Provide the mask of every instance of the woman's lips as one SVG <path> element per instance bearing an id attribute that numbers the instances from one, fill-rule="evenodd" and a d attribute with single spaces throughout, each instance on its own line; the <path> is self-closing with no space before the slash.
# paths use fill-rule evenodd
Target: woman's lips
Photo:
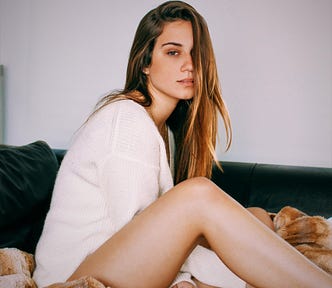
<path id="1" fill-rule="evenodd" d="M 191 78 L 184 78 L 186 79 L 178 80 L 177 82 L 185 86 L 193 86 L 194 82 L 195 81 Z"/>

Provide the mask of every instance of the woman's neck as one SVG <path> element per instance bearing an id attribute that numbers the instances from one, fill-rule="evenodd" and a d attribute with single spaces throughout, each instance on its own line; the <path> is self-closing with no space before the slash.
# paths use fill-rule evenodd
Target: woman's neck
<path id="1" fill-rule="evenodd" d="M 158 103 L 158 99 L 154 99 L 153 98 L 152 103 L 149 107 L 146 108 L 151 117 L 160 131 L 163 129 L 167 120 L 174 110 L 176 106 L 177 102 L 171 105 L 168 104 L 170 103 Z"/>
<path id="2" fill-rule="evenodd" d="M 159 131 L 160 134 L 164 142 L 167 156 L 168 162 L 170 162 L 170 152 L 169 141 L 168 128 L 166 124 L 166 120 L 161 122 L 160 120 L 159 125 L 156 123 L 158 123 L 155 117 L 150 108 L 151 107 L 147 107 L 146 109 L 151 118 L 154 122 Z"/>

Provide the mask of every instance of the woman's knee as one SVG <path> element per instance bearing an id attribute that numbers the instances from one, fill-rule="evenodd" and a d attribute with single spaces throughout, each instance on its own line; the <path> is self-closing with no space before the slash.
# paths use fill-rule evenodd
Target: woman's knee
<path id="1" fill-rule="evenodd" d="M 264 209 L 259 207 L 248 207 L 247 210 L 263 223 L 271 229 L 274 230 L 274 226 L 270 216 L 268 212 Z"/>
<path id="2" fill-rule="evenodd" d="M 222 198 L 224 202 L 227 200 L 223 198 L 229 198 L 229 196 L 215 184 L 212 181 L 205 177 L 196 177 L 187 180 L 178 185 L 181 191 L 181 195 L 184 197 L 184 201 L 189 201 L 191 205 L 196 202 L 199 207 L 209 207 L 209 205 L 218 202 Z M 208 205 L 202 205 L 206 203 Z"/>

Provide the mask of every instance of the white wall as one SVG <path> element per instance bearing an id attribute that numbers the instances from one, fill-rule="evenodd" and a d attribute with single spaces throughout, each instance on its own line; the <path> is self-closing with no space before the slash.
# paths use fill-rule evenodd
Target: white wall
<path id="1" fill-rule="evenodd" d="M 5 109 L 4 98 L 4 91 L 3 85 L 4 81 L 3 76 L 4 76 L 3 71 L 3 65 L 0 65 L 0 144 L 4 143 L 4 127 L 5 117 L 4 113 Z"/>
<path id="2" fill-rule="evenodd" d="M 277 0 L 194 0 L 188 2 L 194 5 L 206 19 L 209 25 L 216 53 L 224 97 L 230 110 L 234 132 L 232 149 L 225 155 L 219 145 L 217 151 L 219 159 L 237 161 L 332 167 L 332 0 Z M 0 0 L 0 64 L 5 65 L 6 127 L 5 139 L 7 144 L 20 145 L 42 138 L 55 148 L 68 148 L 71 137 L 92 110 L 97 100 L 109 90 L 123 87 L 127 58 L 135 30 L 140 19 L 148 11 L 163 1 L 122 0 L 118 1 L 100 0 Z"/>

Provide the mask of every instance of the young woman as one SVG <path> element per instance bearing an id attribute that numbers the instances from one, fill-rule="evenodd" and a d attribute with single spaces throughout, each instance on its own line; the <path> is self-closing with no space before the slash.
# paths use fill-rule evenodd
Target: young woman
<path id="1" fill-rule="evenodd" d="M 309 261 L 209 180 L 213 161 L 217 126 L 217 111 L 221 114 L 225 124 L 228 146 L 232 140 L 229 116 L 221 96 L 213 51 L 206 23 L 193 7 L 183 2 L 175 1 L 165 3 L 148 13 L 139 24 L 130 54 L 125 87 L 121 92 L 106 96 L 79 132 L 72 146 L 68 151 L 59 171 L 50 208 L 36 253 L 37 267 L 33 277 L 41 287 L 56 282 L 68 281 L 89 275 L 112 287 L 244 287 L 246 282 L 256 287 L 332 287 L 332 278 Z"/>

